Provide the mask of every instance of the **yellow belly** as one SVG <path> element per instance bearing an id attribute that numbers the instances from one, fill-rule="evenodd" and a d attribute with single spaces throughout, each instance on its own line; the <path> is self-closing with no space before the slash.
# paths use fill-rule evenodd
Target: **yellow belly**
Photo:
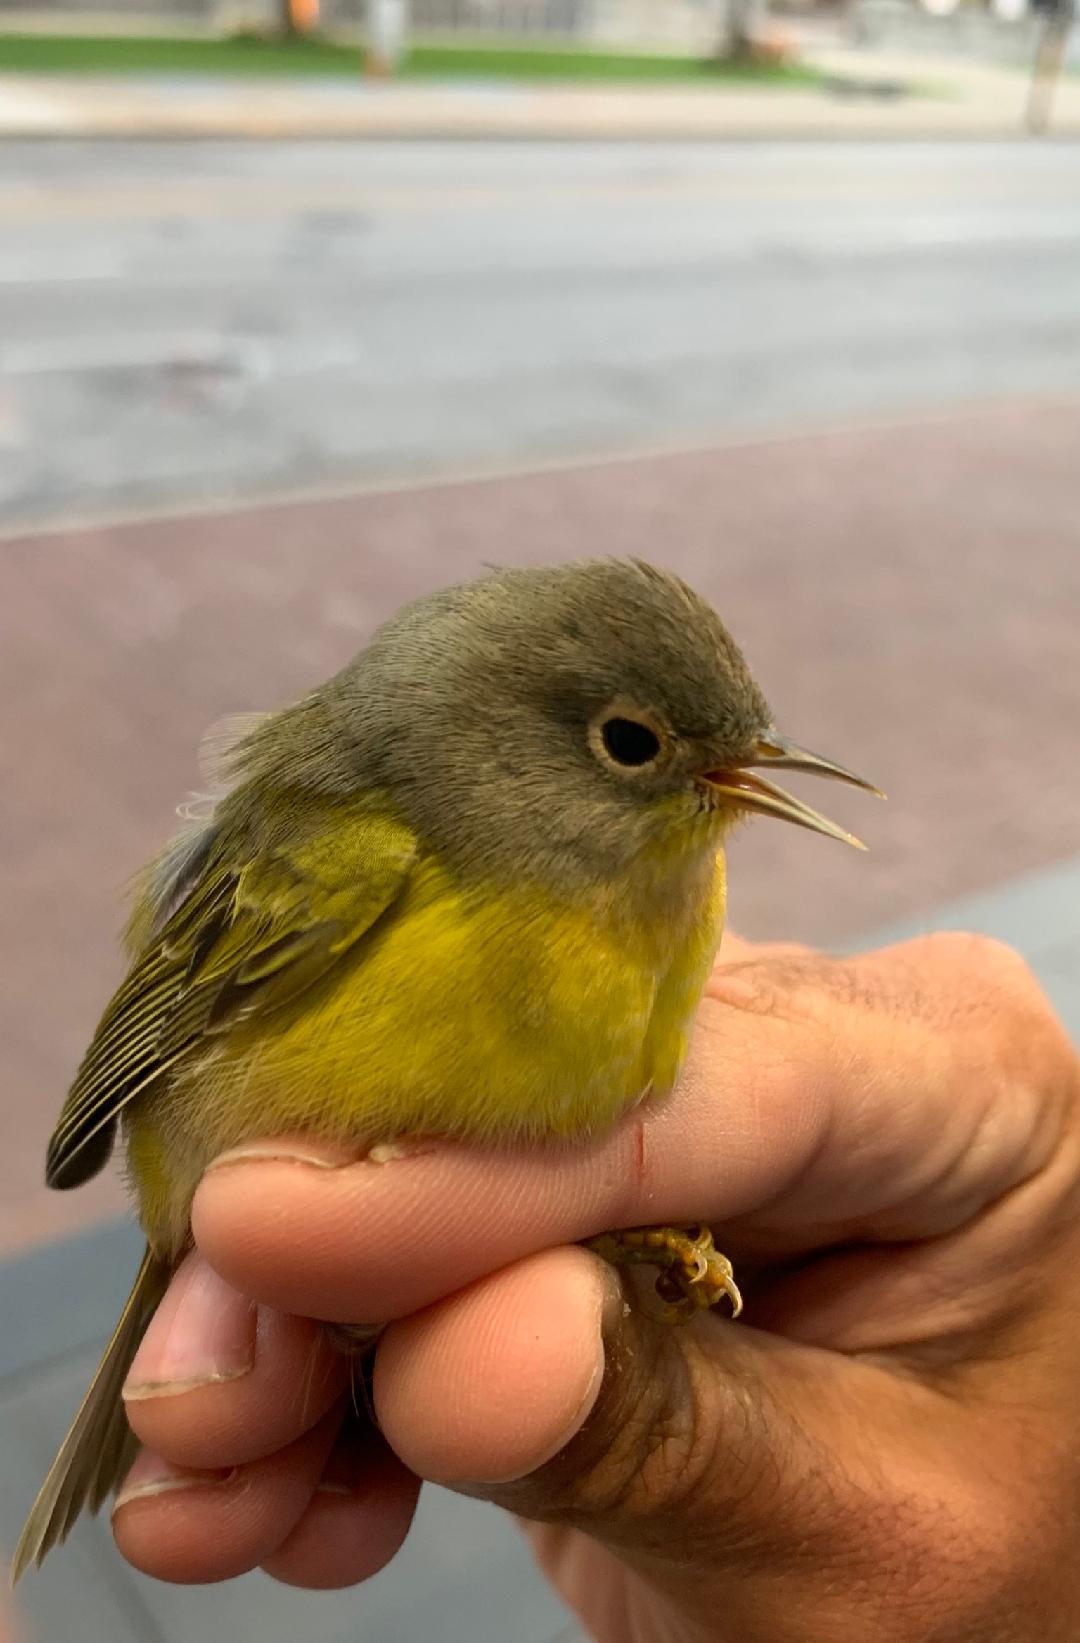
<path id="1" fill-rule="evenodd" d="M 433 861 L 420 867 L 394 911 L 328 975 L 291 1004 L 210 1041 L 131 1111 L 128 1128 L 129 1161 L 148 1234 L 157 1247 L 174 1247 L 185 1239 L 191 1195 L 207 1163 L 221 1151 L 253 1136 L 301 1130 L 366 1146 L 413 1132 L 481 1138 L 584 1134 L 605 1129 L 650 1089 L 669 1089 L 685 1054 L 688 1031 L 720 933 L 724 901 L 723 854 L 706 862 L 698 891 L 663 928 L 645 928 L 609 913 L 620 899 L 608 888 L 604 906 L 567 907 L 532 889 L 511 894 L 461 890 Z"/>

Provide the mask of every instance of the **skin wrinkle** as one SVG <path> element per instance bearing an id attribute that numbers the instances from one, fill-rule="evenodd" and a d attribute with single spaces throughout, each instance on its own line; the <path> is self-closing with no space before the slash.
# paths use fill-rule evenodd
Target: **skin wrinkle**
<path id="1" fill-rule="evenodd" d="M 931 1485 L 921 1478 L 918 1493 L 905 1498 L 886 1486 L 884 1469 L 876 1469 L 873 1488 L 835 1464 L 834 1454 L 821 1451 L 803 1430 L 798 1430 L 796 1446 L 802 1461 L 795 1478 L 789 1472 L 775 1498 L 780 1515 L 755 1538 L 746 1537 L 737 1547 L 738 1560 L 783 1591 L 787 1577 L 802 1570 L 815 1575 L 815 1615 L 826 1618 L 834 1598 L 842 1614 L 865 1613 L 865 1636 L 909 1640 L 923 1633 L 909 1630 L 912 1615 L 919 1607 L 916 1588 L 921 1577 L 934 1598 L 926 1613 L 939 1604 L 946 1577 L 937 1570 L 938 1553 L 964 1543 L 961 1519 L 941 1497 L 935 1503 Z M 890 1562 L 900 1578 L 888 1587 L 904 1595 L 883 1607 L 881 1569 Z M 936 1554 L 923 1560 L 921 1553 L 927 1509 L 937 1516 L 939 1527 L 930 1539 Z M 777 1539 L 773 1530 L 793 1516 L 797 1505 L 802 1529 L 792 1537 Z"/>
<path id="2" fill-rule="evenodd" d="M 936 1236 L 945 1239 L 958 1229 L 1000 1212 L 1007 1213 L 1012 1199 L 1028 1189 L 1036 1190 L 1050 1176 L 1064 1146 L 1071 1149 L 1079 1166 L 1066 1172 L 1074 1201 L 1080 1201 L 1080 1189 L 1076 1178 L 1080 1170 L 1080 1150 L 1062 1121 L 1064 1113 L 1057 1113 L 1058 1124 L 1048 1123 L 1046 1110 L 1039 1110 L 1032 1091 L 1026 1099 L 1015 1100 L 1015 1090 L 1010 1081 L 1008 1093 L 981 1105 L 974 1130 L 957 1137 L 948 1157 L 933 1171 L 928 1171 L 891 1210 L 901 1224 L 911 1221 L 929 1198 L 950 1203 L 946 1187 L 950 1176 L 980 1179 L 980 1190 L 956 1197 L 951 1224 L 944 1226 Z M 1029 1122 L 1023 1126 L 1023 1140 L 1017 1138 L 1018 1113 L 1030 1112 Z M 929 1248 L 935 1240 L 934 1232 L 922 1232 L 919 1241 Z M 1024 1172 L 1016 1176 L 1017 1159 L 1028 1159 Z M 1046 1226 L 1041 1223 L 1041 1240 L 1045 1238 Z M 993 1169 L 987 1160 L 1001 1160 Z"/>
<path id="3" fill-rule="evenodd" d="M 545 1520 L 590 1525 L 615 1517 L 623 1526 L 620 1536 L 645 1553 L 652 1539 L 663 1550 L 671 1515 L 692 1519 L 698 1502 L 712 1494 L 717 1465 L 723 1468 L 726 1499 L 731 1499 L 730 1478 L 742 1455 L 768 1456 L 767 1469 L 775 1464 L 768 1445 L 750 1437 L 762 1419 L 751 1398 L 738 1395 L 739 1374 L 729 1372 L 723 1423 L 716 1423 L 718 1411 L 709 1395 L 709 1378 L 715 1367 L 707 1354 L 640 1326 L 635 1317 L 626 1321 L 630 1339 L 622 1339 L 618 1358 L 611 1358 L 593 1414 L 562 1455 L 514 1489 L 497 1491 L 497 1498 L 511 1510 L 523 1510 L 522 1494 L 529 1500 L 539 1488 L 546 1496 Z M 749 1488 L 760 1489 L 762 1480 L 743 1460 Z M 685 1555 L 689 1561 L 702 1550 L 688 1538 Z M 565 1473 L 570 1480 L 564 1488 L 558 1480 Z"/>
<path id="4" fill-rule="evenodd" d="M 415 1509 L 420 1480 L 410 1479 L 403 1469 L 376 1463 L 369 1469 L 364 1487 L 336 1493 L 326 1483 L 317 1486 L 321 1510 L 309 1511 L 276 1551 L 261 1565 L 271 1577 L 288 1584 L 325 1589 L 357 1584 L 375 1575 L 396 1554 L 409 1530 Z"/>
<path id="5" fill-rule="evenodd" d="M 1016 1160 L 1039 1142 L 1044 1157 L 1050 1155 L 1055 1139 L 1052 1127 L 1038 1121 L 1034 1101 L 1005 1100 L 999 1095 L 982 1101 L 974 1131 L 944 1130 L 942 1139 L 949 1144 L 945 1158 L 935 1162 L 931 1153 L 925 1176 L 919 1176 L 891 1203 L 876 1191 L 875 1236 L 882 1236 L 891 1211 L 899 1225 L 885 1236 L 911 1237 L 911 1217 L 906 1212 L 910 1204 L 920 1209 L 923 1223 L 918 1228 L 920 1236 L 925 1235 L 925 1205 L 928 1199 L 941 1204 L 942 1232 L 962 1223 L 973 1213 L 970 1194 L 949 1207 L 943 1185 L 952 1174 L 960 1178 L 972 1175 L 972 1150 L 981 1144 L 1002 1160 L 999 1173 L 1002 1178 L 1000 1186 L 991 1175 L 977 1203 L 989 1206 L 998 1192 L 1008 1192 L 1015 1184 Z M 818 1158 L 836 1153 L 835 1137 L 826 1129 L 819 1134 L 817 1147 L 804 1163 L 802 1178 L 811 1178 Z M 854 1110 L 873 1115 L 882 1108 L 882 1093 L 863 1083 Z M 1031 1113 L 1023 1142 L 1019 1144 L 1012 1132 L 1022 1111 Z M 919 1123 L 916 1130 L 921 1146 L 910 1150 L 913 1161 L 926 1156 L 924 1127 Z M 777 1200 L 788 1200 L 795 1180 L 783 1182 L 776 1195 Z M 850 1161 L 851 1137 L 845 1136 L 845 1165 Z M 875 1138 L 868 1142 L 871 1158 L 880 1147 Z M 996 1126 L 1000 1131 L 996 1146 L 988 1132 Z M 1032 1160 L 1032 1173 L 1039 1167 L 1039 1159 Z M 864 1127 L 869 1131 L 876 1127 L 871 1119 Z M 959 1054 L 968 1054 L 966 1044 L 962 1048 Z M 860 1127 L 857 1121 L 854 1126 L 856 1136 Z M 984 1163 L 982 1176 L 989 1174 Z M 1061 1124 L 1055 1127 L 1060 1137 Z"/>
<path id="6" fill-rule="evenodd" d="M 732 1453 L 730 1420 L 720 1430 L 712 1423 L 706 1440 L 697 1442 L 700 1461 L 691 1468 L 689 1479 L 678 1465 L 671 1469 L 680 1485 L 662 1489 L 663 1512 L 692 1521 L 698 1514 L 704 1531 L 699 1542 L 687 1536 L 678 1554 L 661 1539 L 654 1555 L 639 1533 L 632 1534 L 635 1562 L 654 1565 L 656 1580 L 679 1591 L 685 1602 L 685 1589 L 679 1581 L 679 1569 L 691 1571 L 705 1559 L 717 1566 L 749 1559 L 776 1575 L 776 1549 L 767 1531 L 732 1533 L 732 1528 L 752 1499 L 751 1520 L 767 1526 L 787 1491 L 790 1495 L 793 1448 L 784 1438 L 796 1439 L 802 1459 L 804 1510 L 806 1493 L 830 1496 L 820 1485 L 831 1469 L 808 1444 L 807 1436 L 782 1417 L 768 1422 L 767 1436 L 748 1445 L 759 1457 L 767 1457 L 766 1469 L 753 1468 L 745 1490 L 731 1491 L 730 1482 Z M 820 1562 L 824 1554 L 820 1538 L 808 1535 L 788 1548 L 785 1561 L 792 1567 L 807 1560 Z M 725 1528 L 719 1540 L 707 1508 L 715 1494 L 715 1478 L 724 1476 Z M 830 1497 L 817 1511 L 823 1530 L 832 1540 L 835 1502 Z M 740 1405 L 748 1417 L 758 1423 L 762 1413 L 745 1400 Z M 851 1579 L 836 1576 L 838 1589 L 851 1598 Z M 707 1597 L 702 1603 L 706 1625 L 716 1606 Z M 648 1474 L 649 1456 L 646 1452 L 636 1463 L 643 1476 Z M 863 1510 L 851 1515 L 865 1527 Z M 715 1637 L 711 1628 L 702 1635 Z M 858 1533 L 850 1539 L 857 1545 Z"/>
<path id="7" fill-rule="evenodd" d="M 853 1351 L 857 1356 L 875 1357 L 884 1353 L 906 1354 L 909 1367 L 923 1375 L 930 1366 L 942 1372 L 950 1362 L 967 1362 L 973 1355 L 985 1350 L 985 1341 L 996 1340 L 1000 1349 L 1002 1319 L 1037 1306 L 1042 1286 L 1038 1264 L 1026 1288 L 1027 1303 L 1004 1297 L 997 1306 L 961 1272 L 954 1275 L 934 1257 L 950 1257 L 955 1250 L 959 1259 L 970 1265 L 970 1239 L 981 1236 L 1003 1246 L 1011 1269 L 1030 1263 L 1031 1251 L 1027 1248 L 1023 1228 L 1036 1226 L 1040 1229 L 1039 1250 L 1046 1251 L 1045 1212 L 1028 1209 L 1024 1196 L 1051 1190 L 1048 1180 L 1055 1164 L 1063 1165 L 1057 1154 L 1043 1168 L 1006 1191 L 979 1212 L 963 1230 L 928 1236 L 912 1245 L 912 1255 L 919 1265 L 914 1281 L 931 1336 L 927 1342 L 911 1337 L 884 1336 L 871 1347 L 846 1348 L 833 1332 L 833 1349 Z M 946 1332 L 944 1320 L 934 1303 L 959 1301 L 966 1311 L 978 1310 L 977 1326 L 962 1318 Z M 1061 1171 L 1069 1200 L 1080 1203 L 1080 1160 L 1066 1160 Z M 876 1260 L 873 1248 L 853 1245 L 847 1253 L 868 1262 Z M 1063 1200 L 1058 1215 L 1061 1237 L 1070 1227 L 1067 1205 Z M 999 1273 L 982 1287 L 1000 1290 Z M 826 1282 L 818 1266 L 816 1280 L 819 1287 Z M 1007 1222 L 1018 1223 L 1022 1233 L 1017 1234 Z M 845 1251 L 838 1251 L 835 1258 L 845 1259 Z"/>
<path id="8" fill-rule="evenodd" d="M 302 1516 L 331 1446 L 341 1418 L 340 1405 L 282 1451 L 237 1470 L 233 1480 L 210 1491 L 194 1489 L 162 1497 L 169 1509 L 167 1537 L 163 1545 L 152 1535 L 155 1501 L 134 1501 L 113 1511 L 114 1535 L 127 1558 L 146 1573 L 159 1574 L 168 1568 L 168 1578 L 187 1584 L 231 1578 L 252 1568 L 280 1544 Z M 204 1518 L 199 1517 L 199 1496 L 203 1496 Z"/>
<path id="9" fill-rule="evenodd" d="M 860 1502 L 858 1510 L 852 1509 L 852 1518 L 863 1519 L 866 1489 L 831 1452 L 826 1452 L 794 1410 L 774 1404 L 762 1422 L 767 1440 L 761 1447 L 769 1458 L 768 1473 L 772 1488 L 732 1497 L 736 1508 L 743 1508 L 743 1535 L 732 1542 L 740 1561 L 755 1563 L 764 1570 L 796 1566 L 810 1555 L 828 1569 L 839 1545 L 847 1556 L 854 1555 L 845 1535 L 837 1532 L 836 1516 L 844 1497 L 856 1496 Z M 845 1489 L 837 1488 L 838 1471 Z M 857 1420 L 857 1404 L 850 1417 Z"/>
<path id="10" fill-rule="evenodd" d="M 836 1468 L 834 1455 L 822 1456 L 812 1443 L 808 1444 L 808 1435 L 782 1417 L 770 1423 L 768 1440 L 750 1447 L 771 1457 L 775 1465 L 776 1486 L 770 1495 L 756 1501 L 753 1516 L 760 1520 L 774 1517 L 770 1527 L 775 1532 L 775 1516 L 772 1512 L 772 1502 L 783 1498 L 785 1482 L 789 1497 L 792 1491 L 791 1473 L 793 1452 L 789 1447 L 782 1465 L 779 1459 L 777 1435 L 784 1431 L 797 1438 L 802 1457 L 800 1469 L 806 1482 L 797 1491 L 803 1496 L 802 1521 L 807 1521 L 806 1489 L 826 1499 L 818 1512 L 832 1545 L 824 1547 L 805 1531 L 803 1540 L 789 1548 L 789 1561 L 795 1564 L 809 1557 L 826 1560 L 826 1568 L 834 1566 L 836 1555 Z M 840 1536 L 841 1545 L 847 1545 L 856 1568 L 867 1560 L 859 1549 L 867 1542 L 867 1526 L 875 1516 L 886 1528 L 872 1540 L 880 1540 L 886 1547 L 895 1543 L 898 1517 L 902 1520 L 910 1505 L 884 1487 L 885 1470 L 879 1465 L 873 1471 L 877 1486 L 869 1491 L 849 1474 L 844 1477 L 843 1495 L 854 1502 L 845 1516 L 851 1519 L 853 1533 L 850 1537 Z M 703 1485 L 707 1501 L 710 1479 L 714 1482 L 719 1466 L 729 1470 L 730 1428 L 723 1432 L 712 1431 L 709 1442 L 703 1445 L 701 1464 L 691 1467 L 688 1476 L 685 1467 L 677 1465 L 670 1470 L 680 1480 L 677 1490 L 664 1483 L 659 1492 L 665 1511 L 683 1517 L 689 1508 L 692 1521 L 695 1509 L 695 1493 Z M 743 1540 L 731 1546 L 717 1546 L 710 1534 L 702 1547 L 687 1541 L 684 1555 L 689 1566 L 705 1552 L 717 1556 L 752 1556 L 753 1541 Z M 655 1444 L 639 1452 L 636 1463 L 620 1456 L 619 1476 L 629 1466 L 632 1476 L 635 1468 L 644 1488 L 648 1488 L 651 1454 L 657 1452 Z M 648 1371 L 643 1376 L 638 1366 L 639 1386 L 645 1385 L 641 1409 L 646 1428 L 659 1426 L 656 1411 L 645 1407 L 648 1396 L 655 1397 L 656 1375 Z M 598 1499 L 595 1490 L 585 1487 L 584 1511 L 604 1513 L 613 1507 L 610 1493 Z M 734 1498 L 728 1486 L 722 1494 L 729 1511 L 728 1522 L 739 1519 L 741 1505 L 744 1509 L 750 1497 Z M 619 1509 L 637 1508 L 636 1489 L 620 1491 L 614 1498 Z M 777 1546 L 767 1533 L 761 1537 L 766 1566 L 775 1566 Z M 668 1549 L 661 1554 L 666 1576 L 681 1562 Z M 640 1533 L 633 1533 L 635 1557 L 648 1556 L 648 1543 L 642 1543 Z M 634 1432 L 641 1423 L 627 1423 L 620 1412 L 615 1418 L 616 1429 Z M 839 1589 L 851 1599 L 852 1581 L 849 1575 L 838 1579 Z M 702 1407 L 698 1398 L 681 1396 L 682 1409 Z M 924 1479 L 917 1494 L 921 1504 L 929 1504 Z M 873 1449 L 863 1449 L 863 1463 L 874 1465 Z M 754 1478 L 751 1492 L 761 1497 L 761 1477 Z M 942 1496 L 938 1516 L 949 1512 Z M 879 1561 L 876 1545 L 869 1554 L 875 1564 Z M 690 1374 L 693 1382 L 693 1354 L 689 1354 Z M 707 1512 L 700 1514 L 704 1523 L 711 1521 Z M 911 1634 L 898 1630 L 896 1636 L 906 1638 Z M 576 1495 L 580 1513 L 582 1496 Z M 832 1488 L 822 1481 L 832 1479 Z M 586 1481 L 593 1476 L 586 1470 Z M 641 1525 L 635 1520 L 635 1531 Z"/>
<path id="11" fill-rule="evenodd" d="M 639 1447 L 639 1488 L 645 1502 L 664 1501 L 664 1509 L 693 1516 L 695 1504 L 703 1492 L 709 1492 L 708 1481 L 717 1459 L 717 1435 L 714 1424 L 707 1419 L 708 1404 L 702 1397 L 702 1378 L 692 1352 L 686 1354 L 688 1391 L 678 1398 L 668 1395 L 654 1411 L 651 1423 L 646 1426 Z M 631 1497 L 622 1504 L 633 1512 L 635 1502 Z"/>
<path id="12" fill-rule="evenodd" d="M 781 967 L 789 979 L 806 979 L 808 973 L 814 980 L 815 992 L 807 991 L 808 1006 L 803 1012 L 792 1008 L 790 998 L 786 1009 L 778 1010 L 778 987 L 773 983 L 765 994 L 769 1014 L 828 1024 L 835 1041 L 840 1033 L 837 1020 L 831 1020 L 819 1010 L 822 994 L 839 994 L 847 1001 L 876 1014 L 882 1001 L 894 1004 L 887 991 L 881 1000 L 857 979 L 851 965 L 838 961 L 811 959 Z M 937 949 L 945 956 L 958 945 L 968 952 L 975 946 L 981 958 L 981 968 L 1004 961 L 1004 967 L 1013 973 L 1020 973 L 1034 994 L 1031 974 L 1009 951 L 993 941 L 945 934 L 945 938 L 929 938 L 930 951 Z M 948 1014 L 943 1014 L 939 998 L 924 994 L 915 1017 L 926 1024 L 952 1029 L 965 1014 L 965 1005 L 952 988 Z M 987 1013 L 985 1007 L 968 1006 L 967 1011 L 982 1025 Z M 850 986 L 838 988 L 837 983 L 846 973 Z M 717 997 L 717 986 L 710 980 L 708 995 Z M 736 973 L 753 971 L 753 966 L 736 966 Z M 985 1102 L 990 1109 L 1001 1106 L 1001 1102 Z M 912 1003 L 907 999 L 907 1015 Z M 740 999 L 740 1004 L 746 1004 L 749 999 Z M 802 989 L 795 989 L 797 998 Z M 722 997 L 723 981 L 719 983 Z M 771 971 L 777 968 L 771 963 Z"/>
<path id="13" fill-rule="evenodd" d="M 498 1491 L 498 1497 L 508 1509 L 534 1515 L 534 1502 L 538 1493 L 546 1497 L 542 1519 L 556 1523 L 581 1516 L 601 1516 L 630 1497 L 636 1486 L 636 1435 L 648 1429 L 642 1401 L 659 1397 L 667 1373 L 658 1366 L 663 1344 L 640 1336 L 631 1317 L 608 1346 L 603 1379 L 591 1415 L 564 1450 L 533 1474 Z"/>

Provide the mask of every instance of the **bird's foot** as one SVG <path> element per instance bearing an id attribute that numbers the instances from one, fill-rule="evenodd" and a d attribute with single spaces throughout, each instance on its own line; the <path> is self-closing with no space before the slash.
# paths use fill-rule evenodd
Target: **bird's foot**
<path id="1" fill-rule="evenodd" d="M 629 1229 L 600 1235 L 587 1241 L 585 1246 L 615 1265 L 648 1265 L 660 1268 L 655 1290 L 666 1306 L 661 1319 L 671 1323 L 682 1322 L 719 1304 L 725 1297 L 730 1301 L 733 1319 L 739 1316 L 743 1304 L 730 1261 L 715 1248 L 710 1229 L 702 1225 L 689 1228 L 653 1227 Z"/>

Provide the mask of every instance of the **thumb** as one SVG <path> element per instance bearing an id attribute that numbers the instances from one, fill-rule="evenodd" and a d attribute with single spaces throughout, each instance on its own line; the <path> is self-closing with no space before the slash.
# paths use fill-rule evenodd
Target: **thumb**
<path id="1" fill-rule="evenodd" d="M 592 1559 L 584 1586 L 575 1583 L 583 1532 L 642 1580 L 642 1603 L 666 1598 L 682 1618 L 679 1638 L 788 1636 L 784 1615 L 809 1559 L 822 1571 L 851 1566 L 854 1544 L 865 1544 L 868 1575 L 883 1549 L 860 1518 L 879 1478 L 880 1448 L 863 1478 L 858 1452 L 838 1461 L 827 1431 L 839 1408 L 857 1429 L 863 1407 L 877 1432 L 901 1431 L 923 1393 L 909 1386 L 902 1393 L 887 1370 L 835 1356 L 710 1316 L 683 1327 L 658 1323 L 630 1301 L 615 1271 L 581 1249 L 560 1249 L 531 1257 L 388 1329 L 375 1362 L 374 1395 L 378 1420 L 390 1444 L 417 1474 L 549 1526 L 533 1536 L 548 1575 L 600 1636 L 620 1636 L 606 1608 L 613 1599 Z M 729 1632 L 716 1630 L 720 1600 Z M 927 1467 L 940 1468 L 928 1443 Z"/>

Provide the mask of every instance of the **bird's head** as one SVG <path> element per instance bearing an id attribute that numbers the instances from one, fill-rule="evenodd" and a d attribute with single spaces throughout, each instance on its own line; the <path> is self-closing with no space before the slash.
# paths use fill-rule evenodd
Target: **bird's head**
<path id="1" fill-rule="evenodd" d="M 598 877 L 618 870 L 659 839 L 705 847 L 741 815 L 758 811 L 857 845 L 852 836 L 773 782 L 772 770 L 803 770 L 869 788 L 862 779 L 782 737 L 739 649 L 711 607 L 673 574 L 634 560 L 603 559 L 556 567 L 503 571 L 423 598 L 399 613 L 328 688 L 328 701 L 364 776 L 389 792 L 411 822 L 452 862 L 544 878 Z"/>

